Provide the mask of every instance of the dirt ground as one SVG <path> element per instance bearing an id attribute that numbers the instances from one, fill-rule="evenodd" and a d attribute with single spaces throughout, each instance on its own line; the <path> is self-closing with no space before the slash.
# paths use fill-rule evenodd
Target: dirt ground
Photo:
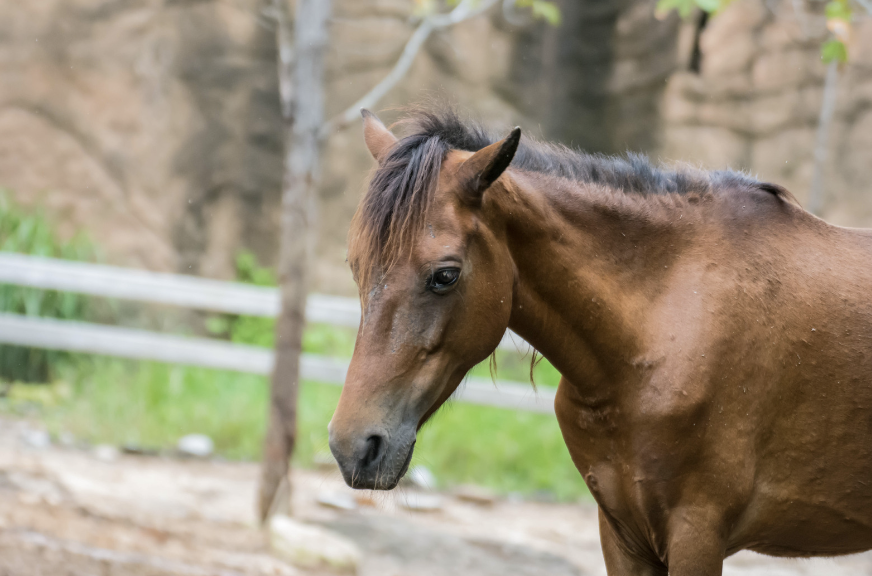
<path id="1" fill-rule="evenodd" d="M 253 464 L 102 454 L 98 451 L 42 445 L 33 441 L 31 425 L 22 421 L 0 420 L 0 575 L 236 576 L 241 575 L 313 576 L 326 574 L 293 567 L 270 555 L 266 534 L 256 527 L 253 507 L 258 468 Z M 328 494 L 340 498 L 350 493 L 335 472 L 296 471 L 294 509 L 296 518 L 325 526 L 354 540 L 364 553 L 359 576 L 409 576 L 604 575 L 593 505 L 563 505 L 499 500 L 490 505 L 474 504 L 443 493 L 441 510 L 417 513 L 403 507 L 402 502 L 416 497 L 409 491 L 376 496 L 374 504 L 347 511 L 321 506 L 315 500 Z M 872 553 L 834 559 L 796 560 L 773 559 L 751 553 L 741 553 L 726 562 L 725 575 L 740 575 L 872 575 Z"/>

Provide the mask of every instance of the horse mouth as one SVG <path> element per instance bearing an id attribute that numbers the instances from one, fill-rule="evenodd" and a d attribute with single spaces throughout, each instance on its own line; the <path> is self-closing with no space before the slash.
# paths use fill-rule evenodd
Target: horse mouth
<path id="1" fill-rule="evenodd" d="M 408 453 L 405 460 L 403 465 L 397 477 L 396 482 L 392 488 L 395 487 L 399 480 L 403 478 L 408 471 L 413 454 L 416 441 L 413 441 L 409 448 Z"/>
<path id="2" fill-rule="evenodd" d="M 408 450 L 406 457 L 402 466 L 394 478 L 389 482 L 382 484 L 377 482 L 374 489 L 388 491 L 395 488 L 408 471 L 413 454 L 415 445 L 415 441 L 414 440 Z"/>
<path id="3" fill-rule="evenodd" d="M 365 489 L 387 491 L 394 489 L 408 471 L 413 454 L 416 441 L 413 441 L 409 447 L 408 451 L 402 465 L 396 473 L 390 477 L 387 474 L 381 475 L 377 473 L 375 476 L 353 476 L 345 481 L 351 488 L 358 489 Z"/>

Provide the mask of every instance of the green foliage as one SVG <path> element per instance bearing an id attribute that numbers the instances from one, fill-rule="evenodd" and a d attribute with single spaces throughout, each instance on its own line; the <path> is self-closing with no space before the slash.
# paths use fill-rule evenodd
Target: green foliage
<path id="1" fill-rule="evenodd" d="M 236 258 L 236 273 L 238 281 L 266 287 L 274 287 L 278 285 L 276 274 L 272 268 L 260 266 L 255 255 L 248 251 L 241 251 Z"/>
<path id="2" fill-rule="evenodd" d="M 274 348 L 275 326 L 275 318 L 244 316 L 210 316 L 206 321 L 206 328 L 209 334 L 228 337 L 233 342 L 270 348 Z M 351 357 L 357 330 L 315 324 L 307 326 L 303 338 L 303 351 L 329 356 L 342 357 Z M 239 254 L 236 259 L 237 280 L 261 286 L 277 286 L 276 274 L 272 268 L 261 266 L 252 253 L 245 251 Z"/>
<path id="3" fill-rule="evenodd" d="M 821 50 L 821 58 L 825 63 L 836 62 L 843 63 L 847 62 L 848 58 L 847 50 L 845 45 L 842 41 L 835 39 L 831 39 L 824 43 Z"/>
<path id="4" fill-rule="evenodd" d="M 0 410 L 40 417 L 54 436 L 69 432 L 79 441 L 171 451 L 180 436 L 191 433 L 204 433 L 214 439 L 217 453 L 225 458 L 252 460 L 260 458 L 268 404 L 268 380 L 263 377 L 216 370 L 85 356 L 70 356 L 58 366 L 59 380 L 52 385 L 36 387 L 16 384 L 0 402 Z M 412 464 L 423 464 L 431 468 L 443 489 L 462 483 L 477 483 L 501 492 L 533 493 L 544 491 L 566 501 L 587 495 L 583 482 L 570 460 L 554 417 L 457 403 L 451 403 L 441 410 L 421 432 Z M 327 427 L 342 388 L 305 381 L 300 390 L 298 421 L 298 441 L 294 459 L 297 466 L 312 467 L 315 455 L 328 451 Z"/>
<path id="5" fill-rule="evenodd" d="M 413 464 L 422 463 L 432 470 L 443 486 L 466 483 L 481 484 L 503 493 L 512 492 L 530 493 L 545 490 L 562 500 L 576 499 L 587 493 L 582 478 L 572 463 L 554 416 L 453 403 L 440 411 L 419 433 Z"/>
<path id="6" fill-rule="evenodd" d="M 853 16 L 852 8 L 848 0 L 832 0 L 825 6 L 825 13 L 827 20 L 842 20 L 846 22 L 850 22 Z"/>
<path id="7" fill-rule="evenodd" d="M 205 324 L 206 331 L 213 336 L 225 337 L 234 342 L 272 348 L 274 343 L 275 319 L 263 317 L 224 315 L 214 315 L 207 317 Z M 236 258 L 236 276 L 238 281 L 266 287 L 276 287 L 277 279 L 273 269 L 260 266 L 255 255 L 247 251 L 241 251 Z"/>
<path id="8" fill-rule="evenodd" d="M 275 319 L 263 317 L 245 316 L 224 316 L 207 318 L 206 329 L 214 335 L 224 335 L 234 342 L 272 348 L 274 343 Z M 271 268 L 260 266 L 255 255 L 247 251 L 241 251 L 236 258 L 236 276 L 238 281 L 265 287 L 277 287 L 277 279 L 275 273 Z"/>
<path id="9" fill-rule="evenodd" d="M 75 356 L 61 363 L 58 370 L 60 379 L 50 386 L 39 388 L 66 390 L 70 392 L 47 396 L 54 399 L 54 404 L 36 406 L 38 412 L 53 434 L 70 433 L 78 440 L 93 443 L 108 443 L 119 446 L 129 445 L 150 449 L 172 449 L 180 437 L 189 433 L 205 433 L 214 440 L 217 452 L 227 458 L 259 458 L 269 392 L 266 379 L 259 376 L 152 362 L 141 362 L 90 356 Z M 14 385 L 10 392 L 6 409 L 33 414 L 36 398 L 31 397 L 27 403 L 22 403 Z"/>
<path id="10" fill-rule="evenodd" d="M 9 192 L 0 189 L 0 251 L 14 252 L 39 256 L 75 260 L 95 260 L 94 246 L 81 234 L 66 242 L 58 237 L 52 224 L 41 210 L 27 210 L 14 203 Z M 74 320 L 86 319 L 89 314 L 89 301 L 80 295 L 8 285 L 0 285 L 0 312 Z M 52 368 L 63 354 L 57 352 L 14 346 L 0 345 L 0 379 L 13 381 L 44 382 L 51 378 Z"/>
<path id="11" fill-rule="evenodd" d="M 826 63 L 836 62 L 843 63 L 848 61 L 846 42 L 850 35 L 851 22 L 853 18 L 853 10 L 850 0 L 831 0 L 826 4 L 825 13 L 827 20 L 827 27 L 833 36 L 822 45 L 821 52 L 821 58 Z"/>
<path id="12" fill-rule="evenodd" d="M 552 26 L 559 26 L 562 20 L 562 15 L 559 7 L 554 1 L 534 0 L 516 0 L 516 6 L 524 8 L 530 8 L 534 18 L 540 19 L 545 21 Z"/>
<path id="13" fill-rule="evenodd" d="M 0 410 L 41 417 L 54 434 L 71 433 L 77 440 L 163 450 L 172 448 L 180 436 L 196 432 L 212 436 L 220 456 L 237 459 L 259 459 L 267 414 L 268 382 L 264 377 L 208 369 L 31 350 L 25 353 L 43 356 L 43 369 L 31 375 L 54 384 L 36 387 L 13 384 L 0 399 Z M 465 482 L 479 483 L 501 492 L 548 492 L 561 499 L 575 499 L 588 493 L 570 460 L 554 417 L 454 403 L 439 412 L 422 431 L 414 461 L 432 468 L 442 488 Z M 77 260 L 94 260 L 94 249 L 83 237 L 61 242 L 42 213 L 22 211 L 2 195 L 0 199 L 0 249 Z M 298 422 L 299 430 L 295 461 L 299 466 L 311 466 L 317 453 L 328 450 L 326 427 L 338 401 L 340 387 L 308 382 L 301 385 Z M 94 302 L 72 295 L 0 285 L 0 310 L 70 319 L 88 319 Z M 206 321 L 207 330 L 238 342 L 272 347 L 275 321 L 263 317 L 211 316 Z M 303 349 L 308 353 L 348 358 L 353 352 L 356 330 L 311 324 L 305 331 Z M 241 253 L 236 262 L 238 280 L 262 286 L 276 286 L 276 275 L 272 269 L 260 266 L 252 253 Z M 501 351 L 497 354 L 498 378 L 523 381 L 529 377 L 529 358 Z M 555 385 L 560 375 L 545 361 L 534 367 L 538 385 Z M 490 377 L 489 367 L 485 362 L 471 372 L 478 377 Z M 23 380 L 8 375 L 0 371 L 0 379 Z M 12 349 L 0 347 L 0 359 Z M 19 358 L 11 366 L 21 366 Z"/>
<path id="14" fill-rule="evenodd" d="M 438 2 L 435 0 L 414 0 L 413 14 L 415 17 L 422 18 L 435 14 L 438 9 Z M 458 4 L 460 0 L 446 0 L 449 7 L 454 7 Z"/>
<path id="15" fill-rule="evenodd" d="M 689 18 L 697 8 L 709 13 L 716 13 L 720 11 L 729 4 L 730 0 L 658 0 L 656 11 L 660 16 L 664 16 L 675 9 L 682 18 Z"/>
<path id="16" fill-rule="evenodd" d="M 853 11 L 851 0 L 831 0 L 826 4 L 825 11 L 828 28 L 833 36 L 821 46 L 821 59 L 827 63 L 834 62 L 844 63 L 848 61 L 848 55 L 845 41 L 849 34 Z M 710 14 L 716 14 L 728 5 L 731 0 L 658 0 L 657 7 L 657 14 L 662 18 L 675 9 L 682 18 L 688 18 L 693 14 L 694 10 L 699 9 Z"/>

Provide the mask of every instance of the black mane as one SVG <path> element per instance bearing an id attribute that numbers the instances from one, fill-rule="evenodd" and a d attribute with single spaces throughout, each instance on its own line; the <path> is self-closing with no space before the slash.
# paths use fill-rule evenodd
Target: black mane
<path id="1" fill-rule="evenodd" d="M 730 170 L 706 171 L 689 169 L 677 170 L 655 166 L 645 155 L 628 152 L 621 156 L 610 156 L 581 152 L 560 144 L 540 142 L 524 135 L 510 167 L 517 169 L 560 177 L 576 181 L 601 185 L 625 192 L 640 194 L 675 194 L 700 193 L 739 188 L 756 188 L 781 196 L 780 187 L 764 183 L 743 173 Z M 492 133 L 476 122 L 464 119 L 451 108 L 437 111 L 419 110 L 399 124 L 412 126 L 413 134 L 408 137 L 417 140 L 438 140 L 445 150 L 454 149 L 475 152 L 506 136 Z M 397 152 L 409 154 L 409 147 L 399 146 Z"/>
<path id="2" fill-rule="evenodd" d="M 369 285 L 369 277 L 377 269 L 384 271 L 395 261 L 401 251 L 410 245 L 423 227 L 433 197 L 441 166 L 448 151 L 453 149 L 475 152 L 499 140 L 501 136 L 493 135 L 476 123 L 464 120 L 451 109 L 417 110 L 399 124 L 407 128 L 408 135 L 400 139 L 381 162 L 354 217 L 349 237 L 349 262 L 359 281 Z M 708 193 L 730 190 L 757 190 L 772 194 L 781 200 L 795 201 L 788 191 L 778 186 L 761 182 L 744 174 L 732 171 L 672 170 L 654 166 L 645 156 L 629 153 L 624 156 L 607 156 L 580 152 L 561 145 L 540 142 L 524 136 L 510 166 L 516 169 L 603 186 L 626 193 L 641 195 Z"/>

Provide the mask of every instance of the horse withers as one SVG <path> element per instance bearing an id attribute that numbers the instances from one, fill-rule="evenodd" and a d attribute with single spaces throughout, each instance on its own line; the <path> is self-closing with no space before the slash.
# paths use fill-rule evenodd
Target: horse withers
<path id="1" fill-rule="evenodd" d="M 872 549 L 872 233 L 832 226 L 801 209 L 785 189 L 733 172 L 672 171 L 654 167 L 641 157 L 605 158 L 521 138 L 519 128 L 499 142 L 452 112 L 416 112 L 405 122 L 409 135 L 399 140 L 374 116 L 364 111 L 365 142 L 379 165 L 351 225 L 348 259 L 360 290 L 363 315 L 346 383 L 330 427 L 330 446 L 350 487 L 391 490 L 409 467 L 417 431 L 451 395 L 469 369 L 492 353 L 507 328 L 516 331 L 552 362 L 562 375 L 554 407 L 570 455 L 598 504 L 603 551 L 609 576 L 636 574 L 702 576 L 721 574 L 723 558 L 744 548 L 779 556 L 839 555 Z"/>

